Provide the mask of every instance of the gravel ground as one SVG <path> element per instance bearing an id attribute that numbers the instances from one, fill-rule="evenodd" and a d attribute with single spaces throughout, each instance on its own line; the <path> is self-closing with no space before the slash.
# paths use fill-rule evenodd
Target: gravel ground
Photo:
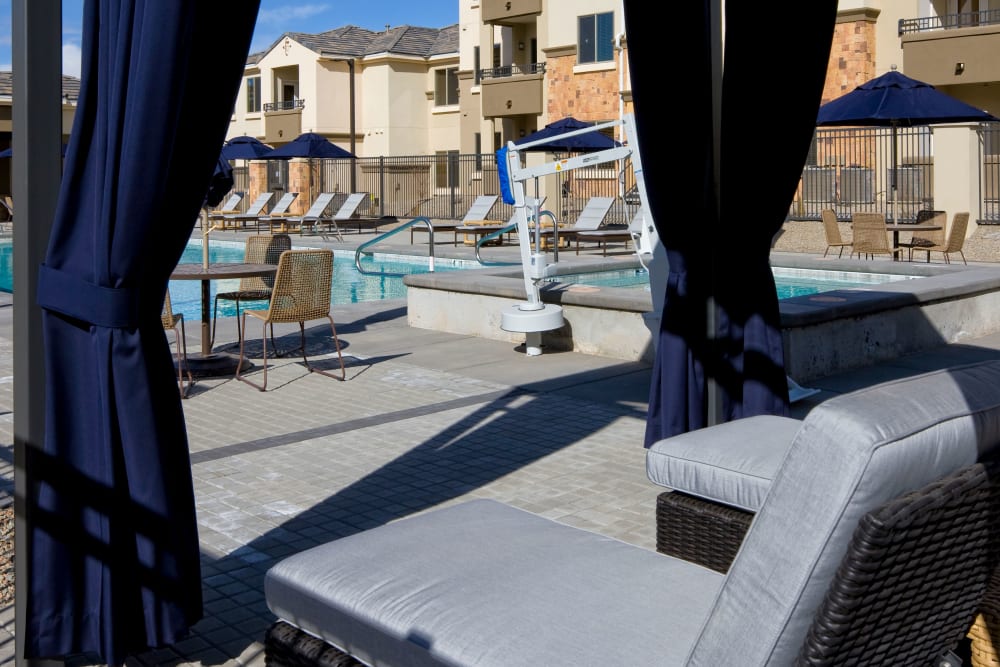
<path id="1" fill-rule="evenodd" d="M 827 246 L 821 221 L 808 221 L 788 221 L 784 223 L 783 229 L 773 246 L 774 251 L 798 252 L 822 255 Z M 963 251 L 968 262 L 1000 262 L 1000 225 L 977 225 L 969 223 L 975 230 L 965 243 Z M 841 222 L 841 233 L 845 240 L 851 239 L 849 223 Z M 931 262 L 944 262 L 942 253 L 932 253 Z M 961 262 L 960 257 L 955 253 L 951 259 Z M 924 257 L 922 252 L 919 256 L 921 262 Z"/>

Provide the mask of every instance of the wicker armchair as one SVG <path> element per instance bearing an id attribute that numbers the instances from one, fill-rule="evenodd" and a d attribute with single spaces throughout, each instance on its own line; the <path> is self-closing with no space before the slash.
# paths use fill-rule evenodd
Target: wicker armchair
<path id="1" fill-rule="evenodd" d="M 888 232 L 886 226 L 884 213 L 855 213 L 852 217 L 852 255 L 857 254 L 859 258 L 863 255 L 867 258 L 872 258 L 878 254 L 887 254 L 894 258 L 903 250 L 891 247 L 888 238 Z"/>
<path id="2" fill-rule="evenodd" d="M 915 224 L 938 224 L 942 229 L 914 232 L 908 241 L 902 241 L 898 243 L 899 247 L 908 249 L 908 260 L 912 261 L 914 250 L 932 246 L 940 245 L 945 243 L 945 232 L 947 215 L 945 211 L 923 209 L 917 212 Z"/>
<path id="3" fill-rule="evenodd" d="M 176 361 L 178 373 L 178 384 L 181 398 L 186 398 L 193 379 L 187 359 L 186 344 L 186 339 L 183 314 L 173 312 L 169 289 L 165 295 L 163 307 L 161 314 L 161 321 L 165 330 L 174 332 L 177 350 Z M 185 375 L 187 380 L 187 385 L 185 386 Z"/>
<path id="4" fill-rule="evenodd" d="M 947 233 L 947 238 L 945 242 L 936 244 L 917 247 L 911 250 L 923 251 L 927 253 L 927 261 L 930 262 L 930 252 L 942 252 L 945 262 L 950 264 L 950 254 L 957 253 L 961 256 L 963 263 L 967 264 L 963 250 L 970 214 L 966 212 L 954 213 L 952 221 Z"/>
<path id="5" fill-rule="evenodd" d="M 342 380 L 347 376 L 331 310 L 333 251 L 318 249 L 285 250 L 280 256 L 268 310 L 245 310 L 241 317 L 240 362 L 236 372 L 236 378 L 253 386 L 262 391 L 266 391 L 267 379 L 267 325 L 287 323 L 299 323 L 302 358 L 308 370 Z M 304 322 L 324 318 L 329 320 L 340 367 L 339 377 L 309 364 L 307 357 Z M 258 384 L 241 375 L 244 357 L 245 329 L 248 316 L 262 321 L 264 328 L 262 335 L 263 359 L 263 381 Z"/>
<path id="6" fill-rule="evenodd" d="M 210 345 L 214 345 L 216 330 L 217 310 L 219 300 L 234 301 L 236 306 L 236 316 L 239 323 L 241 302 L 250 301 L 266 301 L 270 298 L 275 276 L 255 276 L 241 279 L 237 290 L 228 292 L 220 292 L 216 294 L 213 304 L 212 329 Z M 263 235 L 259 234 L 246 237 L 243 262 L 263 264 L 277 264 L 282 252 L 292 248 L 291 239 L 287 234 Z M 239 339 L 242 340 L 242 333 L 238 327 L 237 331 Z"/>
<path id="7" fill-rule="evenodd" d="M 838 257 L 842 257 L 843 249 L 852 247 L 852 242 L 843 240 L 835 209 L 824 209 L 821 214 L 827 246 L 822 257 L 826 257 L 831 248 L 838 248 L 839 252 Z"/>

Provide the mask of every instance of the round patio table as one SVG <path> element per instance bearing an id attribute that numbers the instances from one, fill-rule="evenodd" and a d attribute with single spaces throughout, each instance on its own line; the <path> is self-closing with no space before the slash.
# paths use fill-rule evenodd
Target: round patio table
<path id="1" fill-rule="evenodd" d="M 901 231 L 917 232 L 924 231 L 936 231 L 944 228 L 940 225 L 925 223 L 886 223 L 886 230 L 892 232 L 893 236 L 892 249 L 899 249 L 899 235 Z M 899 261 L 898 255 L 893 254 L 893 261 Z"/>
<path id="2" fill-rule="evenodd" d="M 211 280 L 263 276 L 276 273 L 277 265 L 262 263 L 211 263 L 207 268 L 201 263 L 183 263 L 176 266 L 170 277 L 171 280 L 201 280 L 201 346 L 199 354 L 188 357 L 189 368 L 193 376 L 199 377 L 218 376 L 234 374 L 240 363 L 239 356 L 224 352 L 212 352 L 210 340 L 210 304 L 211 300 L 210 285 Z M 244 359 L 244 369 L 252 368 L 252 364 Z"/>

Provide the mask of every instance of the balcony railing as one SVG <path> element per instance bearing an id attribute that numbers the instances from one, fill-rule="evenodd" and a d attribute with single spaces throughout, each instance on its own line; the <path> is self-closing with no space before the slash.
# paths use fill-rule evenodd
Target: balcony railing
<path id="1" fill-rule="evenodd" d="M 264 112 L 285 111 L 304 108 L 304 99 L 294 99 L 285 101 L 273 102 L 264 104 Z"/>
<path id="2" fill-rule="evenodd" d="M 531 63 L 523 65 L 511 65 L 488 69 L 481 70 L 480 79 L 504 78 L 521 75 L 540 74 L 545 74 L 545 63 Z"/>
<path id="3" fill-rule="evenodd" d="M 909 19 L 900 19 L 898 25 L 898 34 L 901 36 L 905 34 L 936 30 L 943 30 L 1000 24 L 1000 9 L 993 9 L 953 14 L 949 14 L 932 17 Z"/>

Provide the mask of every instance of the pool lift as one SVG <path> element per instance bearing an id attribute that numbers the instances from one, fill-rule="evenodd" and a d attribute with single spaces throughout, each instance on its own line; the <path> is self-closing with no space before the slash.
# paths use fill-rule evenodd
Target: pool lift
<path id="1" fill-rule="evenodd" d="M 631 157 L 643 222 L 640 233 L 635 240 L 636 251 L 643 266 L 647 266 L 658 240 L 652 218 L 643 204 L 647 199 L 633 115 L 629 114 L 621 119 L 563 133 L 535 141 L 516 144 L 508 142 L 507 146 L 497 151 L 501 195 L 504 203 L 514 206 L 527 301 L 510 306 L 501 313 L 501 329 L 510 332 L 522 332 L 526 334 L 526 354 L 533 357 L 541 354 L 541 333 L 561 328 L 564 324 L 562 306 L 541 302 L 539 285 L 543 280 L 555 274 L 556 263 L 548 263 L 541 244 L 539 200 L 525 197 L 524 184 L 526 180 Z M 520 152 L 538 144 L 548 143 L 554 140 L 601 130 L 623 125 L 630 144 L 533 166 L 522 167 Z M 536 221 L 533 232 L 535 249 L 531 249 L 532 230 L 529 226 L 529 219 Z"/>

